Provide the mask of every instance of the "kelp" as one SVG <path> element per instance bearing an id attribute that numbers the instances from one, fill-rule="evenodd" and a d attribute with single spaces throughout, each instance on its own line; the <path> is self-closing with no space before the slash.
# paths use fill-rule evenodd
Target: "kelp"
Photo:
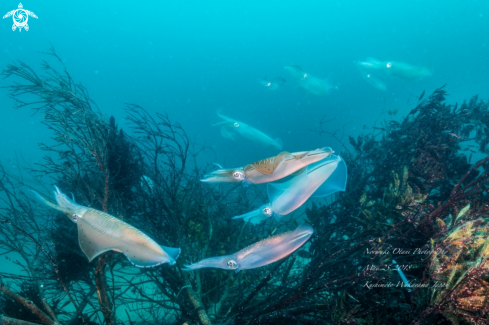
<path id="1" fill-rule="evenodd" d="M 357 138 L 344 134 L 345 128 L 332 132 L 322 129 L 329 122 L 323 119 L 318 133 L 332 136 L 341 141 L 349 178 L 346 191 L 309 205 L 303 218 L 315 228 L 311 239 L 296 253 L 268 266 L 234 273 L 222 270 L 182 272 L 182 264 L 232 253 L 272 235 L 296 228 L 295 218 L 285 218 L 280 222 L 269 220 L 257 226 L 235 222 L 230 218 L 262 205 L 266 195 L 255 187 L 243 187 L 238 184 L 210 185 L 199 181 L 208 171 L 198 163 L 199 154 L 208 149 L 191 141 L 185 130 L 165 113 L 151 114 L 136 104 L 126 105 L 125 131 L 120 128 L 113 117 L 106 117 L 90 99 L 85 88 L 73 80 L 52 49 L 49 53 L 61 67 L 57 69 L 45 61 L 41 76 L 24 63 L 9 64 L 3 73 L 4 77 L 17 78 L 7 87 L 18 108 L 29 107 L 43 116 L 43 122 L 53 134 L 54 144 L 40 144 L 49 153 L 43 162 L 27 169 L 38 181 L 33 184 L 25 178 L 1 168 L 0 247 L 3 253 L 20 252 L 22 260 L 16 263 L 26 270 L 26 275 L 0 274 L 0 308 L 6 317 L 51 324 L 122 324 L 311 324 L 482 323 L 487 322 L 488 284 L 486 258 L 489 253 L 488 220 L 488 157 L 474 164 L 470 160 L 470 153 L 485 153 L 488 149 L 489 104 L 475 97 L 459 106 L 445 104 L 446 91 L 441 87 L 419 102 L 406 116 L 395 121 L 393 112 L 379 127 L 367 128 Z M 75 197 L 78 203 L 105 211 L 144 231 L 162 245 L 183 248 L 176 265 L 145 269 L 133 268 L 120 254 L 106 253 L 90 264 L 81 254 L 71 222 L 58 214 L 40 209 L 25 194 L 29 186 L 37 187 L 48 182 L 58 185 Z"/>

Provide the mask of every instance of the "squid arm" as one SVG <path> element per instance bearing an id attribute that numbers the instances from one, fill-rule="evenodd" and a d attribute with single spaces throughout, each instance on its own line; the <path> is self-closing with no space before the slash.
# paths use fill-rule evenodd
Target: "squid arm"
<path id="1" fill-rule="evenodd" d="M 334 193 L 338 191 L 345 191 L 346 187 L 347 179 L 347 168 L 346 164 L 343 159 L 340 160 L 334 170 L 331 174 L 326 180 L 312 195 L 312 197 L 323 197 Z"/>

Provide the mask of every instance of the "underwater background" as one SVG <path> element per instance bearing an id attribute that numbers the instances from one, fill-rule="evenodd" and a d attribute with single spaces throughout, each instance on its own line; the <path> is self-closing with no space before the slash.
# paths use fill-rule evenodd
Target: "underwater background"
<path id="1" fill-rule="evenodd" d="M 288 151 L 302 150 L 305 140 L 310 147 L 339 146 L 311 133 L 325 114 L 336 119 L 327 126 L 334 129 L 348 123 L 348 134 L 357 136 L 365 126 L 372 126 L 382 110 L 399 110 L 399 116 L 407 106 L 410 98 L 447 84 L 449 102 L 459 102 L 475 94 L 487 96 L 486 77 L 489 73 L 489 46 L 486 35 L 489 25 L 489 6 L 486 1 L 418 1 L 402 2 L 380 1 L 275 1 L 238 3 L 189 1 L 181 3 L 158 2 L 92 1 L 82 2 L 49 1 L 22 4 L 40 18 L 28 20 L 31 28 L 28 32 L 11 32 L 12 19 L 3 19 L 1 62 L 5 64 L 17 59 L 33 66 L 43 59 L 42 52 L 51 45 L 55 47 L 73 76 L 90 90 L 90 95 L 104 113 L 120 120 L 125 116 L 121 108 L 126 103 L 136 103 L 151 112 L 168 112 L 173 120 L 181 123 L 197 142 L 212 146 L 217 154 L 210 161 L 238 166 L 244 159 L 252 161 L 268 156 L 267 148 L 257 148 L 247 141 L 232 142 L 222 138 L 217 127 L 210 127 L 219 120 L 214 112 L 222 108 L 224 114 L 250 124 L 275 138 L 281 138 Z M 36 143 L 49 137 L 36 116 L 30 117 L 29 111 L 10 110 L 11 104 L 3 90 L 1 149 L 5 158 L 13 157 L 13 151 L 20 150 L 34 159 L 40 156 Z M 373 88 L 362 79 L 354 63 L 368 57 L 406 62 L 416 65 L 432 62 L 433 76 L 418 81 L 390 80 L 386 92 Z M 301 92 L 284 67 L 291 64 L 296 65 L 320 78 L 329 78 L 338 88 L 325 97 Z M 278 91 L 267 91 L 258 81 L 264 77 L 272 78 L 277 76 L 285 78 L 288 82 Z M 15 9 L 18 4 L 5 2 L 3 12 Z"/>
<path id="2" fill-rule="evenodd" d="M 421 93 L 425 98 L 445 84 L 446 104 L 461 103 L 476 95 L 483 101 L 489 98 L 489 3 L 485 1 L 250 1 L 245 2 L 161 1 L 137 2 L 101 1 L 43 1 L 23 2 L 24 9 L 34 12 L 39 18 L 29 18 L 29 30 L 12 31 L 12 17 L 3 18 L 0 25 L 0 67 L 5 70 L 9 64 L 25 63 L 41 75 L 41 61 L 51 59 L 46 53 L 53 47 L 73 79 L 82 84 L 107 120 L 111 115 L 126 134 L 134 135 L 128 125 L 126 103 L 140 105 L 151 115 L 167 113 L 171 121 L 180 123 L 193 144 L 207 147 L 194 161 L 201 167 L 200 178 L 215 162 L 225 167 L 234 167 L 277 155 L 281 150 L 239 137 L 234 141 L 222 136 L 217 111 L 243 122 L 283 142 L 282 150 L 291 152 L 330 147 L 339 155 L 345 150 L 357 150 L 349 139 L 378 131 L 383 120 L 402 122 L 419 103 Z M 0 163 L 14 175 L 20 175 L 24 165 L 43 164 L 46 153 L 38 144 L 56 145 L 52 131 L 43 124 L 44 114 L 24 108 L 16 109 L 10 86 L 15 83 L 10 78 L 0 80 Z M 431 75 L 414 80 L 382 75 L 386 90 L 375 88 L 363 78 L 359 62 L 365 62 L 367 58 L 404 62 L 429 69 Z M 323 97 L 309 92 L 284 67 L 291 64 L 331 84 L 331 90 Z M 10 260 L 0 257 L 0 272 L 26 274 L 13 261 L 19 256 L 9 251 Z M 317 323 L 363 322 L 370 311 L 351 318 L 309 319 Z M 317 218 L 305 215 L 305 210 L 330 201 L 312 199 L 300 209 L 299 223 Z M 485 148 L 467 154 L 454 147 L 453 152 L 467 157 L 471 164 L 487 156 Z M 266 187 L 258 187 L 249 206 L 250 210 L 264 203 Z M 189 315 L 171 317 L 165 321 L 177 324 L 198 324 L 198 318 Z M 278 76 L 286 80 L 277 90 L 268 90 L 261 82 L 266 76 L 268 81 Z M 222 206 L 231 217 L 246 212 L 245 204 Z M 396 166 L 397 188 L 408 181 L 403 166 Z M 216 315 L 216 323 L 245 323 L 242 316 L 234 318 Z M 130 321 L 126 313 L 118 310 L 118 321 L 129 324 L 145 324 L 151 321 Z M 17 8 L 19 3 L 4 1 L 0 6 L 4 14 Z M 451 186 L 469 169 L 462 164 L 467 170 L 449 173 Z M 267 225 L 254 239 L 262 239 L 276 227 Z M 449 202 L 445 187 L 433 201 Z M 380 240 L 389 230 L 378 228 L 371 238 Z M 44 185 L 36 188 L 49 189 L 57 183 L 46 178 Z M 450 215 L 457 215 L 469 202 L 464 201 Z M 250 322 L 275 323 L 273 317 L 263 320 L 253 318 Z M 97 324 L 104 318 L 100 315 L 91 319 Z M 396 319 L 399 324 L 407 322 L 407 317 Z M 307 318 L 297 320 L 297 324 L 308 323 Z M 364 321 L 382 325 L 382 320 Z M 474 135 L 465 129 L 466 138 Z M 389 175 L 394 168 L 385 167 Z M 480 137 L 469 143 L 480 143 Z M 68 313 L 76 313 L 68 305 Z M 448 321 L 437 317 L 436 322 Z M 392 226 L 390 218 L 385 224 Z"/>

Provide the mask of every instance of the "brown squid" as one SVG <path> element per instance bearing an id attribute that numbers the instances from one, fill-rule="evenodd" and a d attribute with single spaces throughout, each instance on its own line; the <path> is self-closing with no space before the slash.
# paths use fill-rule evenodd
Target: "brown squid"
<path id="1" fill-rule="evenodd" d="M 283 178 L 295 173 L 299 174 L 309 165 L 316 162 L 331 156 L 334 152 L 331 148 L 327 147 L 314 150 L 290 153 L 288 152 L 282 152 L 276 156 L 251 163 L 243 167 L 226 169 L 222 168 L 205 175 L 201 182 L 239 182 L 258 184 L 272 182 Z"/>

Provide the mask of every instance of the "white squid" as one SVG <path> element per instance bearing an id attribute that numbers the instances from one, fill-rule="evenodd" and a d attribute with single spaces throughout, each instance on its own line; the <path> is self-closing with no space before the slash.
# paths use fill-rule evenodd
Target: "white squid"
<path id="1" fill-rule="evenodd" d="M 300 87 L 313 94 L 320 96 L 324 96 L 329 94 L 332 89 L 338 89 L 337 87 L 332 85 L 328 78 L 324 79 L 317 78 L 306 72 L 302 70 L 299 66 L 293 65 L 288 65 L 284 67 L 295 79 L 298 83 Z"/>
<path id="2" fill-rule="evenodd" d="M 273 236 L 258 242 L 243 249 L 233 254 L 224 256 L 207 258 L 193 264 L 185 265 L 185 271 L 197 270 L 203 268 L 219 268 L 227 270 L 235 270 L 236 273 L 244 269 L 251 269 L 267 265 L 286 257 L 301 247 L 310 238 L 314 231 L 312 227 L 304 224 L 292 231 Z"/>
<path id="3" fill-rule="evenodd" d="M 228 117 L 223 115 L 218 111 L 217 114 L 220 118 L 225 120 L 220 122 L 212 125 L 214 126 L 224 124 L 221 129 L 221 135 L 225 138 L 235 140 L 235 134 L 238 134 L 250 140 L 254 141 L 259 142 L 266 145 L 270 145 L 280 150 L 282 149 L 282 142 L 279 138 L 273 139 L 264 133 L 244 123 L 234 119 Z"/>
<path id="4" fill-rule="evenodd" d="M 101 211 L 80 205 L 71 200 L 56 187 L 54 195 L 58 205 L 51 203 L 36 192 L 33 192 L 37 199 L 44 204 L 49 207 L 59 211 L 68 216 L 73 222 L 77 224 L 78 232 L 78 240 L 81 249 L 90 261 L 104 252 L 112 250 L 118 252 L 123 253 L 134 266 L 144 268 L 157 266 L 161 264 L 168 263 L 174 265 L 180 253 L 180 249 L 158 245 L 155 241 L 141 231 L 119 219 Z"/>
<path id="5" fill-rule="evenodd" d="M 347 175 L 347 168 L 345 163 L 340 156 L 333 155 L 316 163 L 311 164 L 307 167 L 306 171 L 283 183 L 268 183 L 267 187 L 268 197 L 270 203 L 263 205 L 259 208 L 243 215 L 236 216 L 232 219 L 242 219 L 249 221 L 253 224 L 257 224 L 273 216 L 278 221 L 283 216 L 289 214 L 300 207 L 311 197 L 323 197 L 346 189 Z"/>
<path id="6" fill-rule="evenodd" d="M 388 61 L 383 61 L 373 58 L 368 58 L 364 61 L 357 62 L 357 65 L 365 69 L 369 69 L 380 70 L 385 71 L 386 74 L 392 77 L 396 77 L 411 81 L 423 79 L 425 77 L 430 77 L 434 71 L 431 67 L 419 66 L 412 65 L 404 62 Z"/>

